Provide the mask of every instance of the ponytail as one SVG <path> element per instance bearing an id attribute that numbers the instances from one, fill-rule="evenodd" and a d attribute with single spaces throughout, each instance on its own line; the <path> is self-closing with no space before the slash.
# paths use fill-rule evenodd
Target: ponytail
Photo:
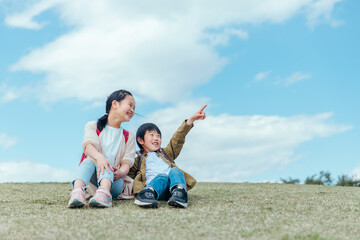
<path id="1" fill-rule="evenodd" d="M 97 129 L 101 132 L 106 125 L 108 120 L 108 114 L 106 113 L 105 115 L 98 119 L 97 124 Z"/>
<path id="2" fill-rule="evenodd" d="M 106 105 L 106 113 L 102 117 L 98 119 L 97 123 L 97 127 L 100 132 L 103 130 L 106 125 L 108 121 L 108 117 L 110 112 L 111 106 L 113 101 L 115 100 L 119 102 L 123 100 L 128 95 L 132 96 L 132 95 L 129 91 L 123 90 L 118 90 L 114 92 L 107 98 Z"/>

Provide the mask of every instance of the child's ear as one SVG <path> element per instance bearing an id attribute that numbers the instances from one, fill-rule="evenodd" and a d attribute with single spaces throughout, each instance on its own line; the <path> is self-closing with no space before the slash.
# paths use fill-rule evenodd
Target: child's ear
<path id="1" fill-rule="evenodd" d="M 140 145 L 143 145 L 144 144 L 144 140 L 140 137 L 138 137 L 137 140 Z"/>
<path id="2" fill-rule="evenodd" d="M 116 109 L 118 104 L 119 103 L 115 100 L 113 100 L 112 103 L 112 107 Z"/>

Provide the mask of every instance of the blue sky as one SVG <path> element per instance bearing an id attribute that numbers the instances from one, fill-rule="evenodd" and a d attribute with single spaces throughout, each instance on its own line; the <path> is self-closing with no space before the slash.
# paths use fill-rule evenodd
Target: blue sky
<path id="1" fill-rule="evenodd" d="M 15 181 L 70 181 L 82 154 L 81 144 L 84 124 L 103 115 L 106 97 L 113 91 L 124 88 L 129 90 L 135 95 L 136 111 L 145 117 L 136 116 L 123 126 L 134 133 L 141 123 L 151 121 L 158 124 L 163 133 L 164 146 L 180 123 L 204 104 L 208 104 L 206 121 L 197 122 L 189 134 L 182 153 L 177 162 L 179 166 L 191 173 L 200 181 L 245 182 L 278 181 L 282 178 L 289 177 L 304 179 L 322 170 L 330 171 L 334 177 L 341 174 L 360 175 L 359 125 L 360 119 L 358 108 L 360 84 L 358 70 L 360 53 L 359 2 L 354 0 L 304 0 L 290 1 L 274 0 L 213 2 L 203 1 L 184 1 L 176 5 L 167 1 L 148 1 L 143 4 L 118 1 L 79 1 L 75 4 L 69 0 L 17 1 L 0 0 L 0 178 L 0 182 Z"/>

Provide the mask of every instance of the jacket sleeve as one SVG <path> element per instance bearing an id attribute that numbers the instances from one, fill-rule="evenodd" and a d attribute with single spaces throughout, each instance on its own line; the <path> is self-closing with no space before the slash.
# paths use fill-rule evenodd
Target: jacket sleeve
<path id="1" fill-rule="evenodd" d="M 186 119 L 182 124 L 177 130 L 172 137 L 168 145 L 163 149 L 164 151 L 172 161 L 176 159 L 180 153 L 185 142 L 185 138 L 188 133 L 194 125 L 193 124 L 190 126 L 186 124 Z"/>
<path id="2" fill-rule="evenodd" d="M 126 144 L 125 145 L 125 153 L 122 159 L 120 159 L 120 164 L 125 163 L 129 164 L 130 168 L 131 167 L 134 165 L 135 151 L 136 151 L 135 144 L 135 137 L 133 133 L 129 132 L 129 138 Z"/>
<path id="3" fill-rule="evenodd" d="M 86 124 L 84 130 L 84 136 L 82 144 L 83 151 L 85 151 L 86 146 L 89 144 L 91 144 L 100 152 L 101 150 L 99 138 L 96 132 L 97 126 L 97 122 L 95 121 L 91 121 Z"/>
<path id="4" fill-rule="evenodd" d="M 137 175 L 137 171 L 139 168 L 138 166 L 140 157 L 138 157 L 140 156 L 136 157 L 134 161 L 134 165 L 130 168 L 128 175 L 130 177 L 133 179 L 135 179 L 136 175 Z"/>

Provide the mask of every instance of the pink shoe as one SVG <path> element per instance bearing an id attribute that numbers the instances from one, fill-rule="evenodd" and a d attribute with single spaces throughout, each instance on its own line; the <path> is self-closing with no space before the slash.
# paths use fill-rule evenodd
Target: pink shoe
<path id="1" fill-rule="evenodd" d="M 110 192 L 104 188 L 100 186 L 97 190 L 94 196 L 94 197 L 91 198 L 89 204 L 90 207 L 111 207 L 112 205 L 112 196 Z"/>
<path id="2" fill-rule="evenodd" d="M 68 205 L 69 208 L 80 208 L 85 206 L 86 202 L 85 193 L 82 187 L 75 187 L 71 193 L 70 195 L 70 199 Z"/>

